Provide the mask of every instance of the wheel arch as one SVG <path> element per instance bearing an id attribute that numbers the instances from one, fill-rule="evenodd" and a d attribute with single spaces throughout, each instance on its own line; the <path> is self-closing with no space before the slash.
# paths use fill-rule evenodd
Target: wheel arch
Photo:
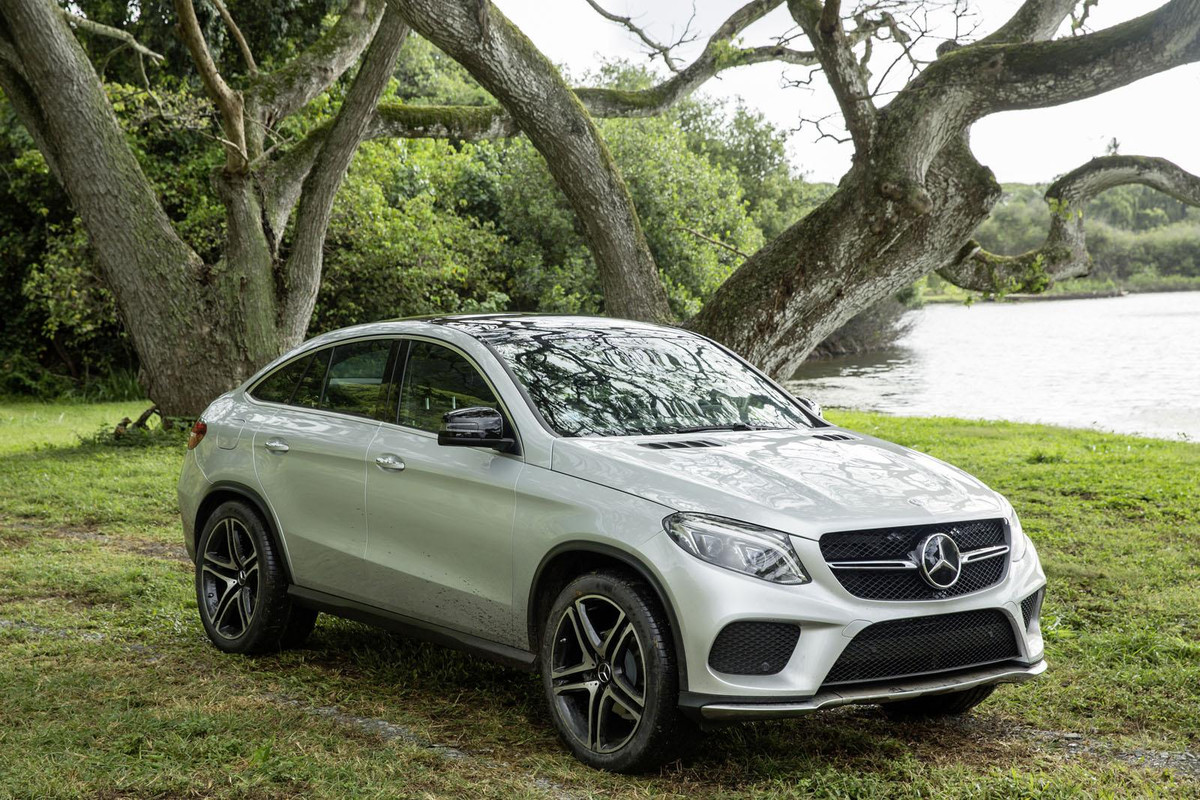
<path id="1" fill-rule="evenodd" d="M 284 555 L 282 561 L 289 583 L 292 582 L 290 560 L 273 516 L 266 502 L 259 493 L 252 488 L 240 483 L 229 481 L 222 481 L 213 484 L 198 506 L 194 522 L 192 548 L 194 552 L 205 523 L 214 510 L 223 503 L 230 500 L 245 501 L 257 511 L 274 543 Z"/>
<path id="2" fill-rule="evenodd" d="M 578 575 L 608 567 L 632 572 L 649 586 L 666 615 L 670 628 L 678 672 L 679 691 L 686 691 L 688 685 L 686 655 L 679 623 L 675 610 L 658 576 L 634 554 L 611 545 L 589 541 L 572 541 L 559 544 L 544 555 L 535 572 L 531 583 L 526 614 L 530 649 L 535 654 L 539 652 L 542 632 L 541 627 L 545 613 L 563 587 Z"/>

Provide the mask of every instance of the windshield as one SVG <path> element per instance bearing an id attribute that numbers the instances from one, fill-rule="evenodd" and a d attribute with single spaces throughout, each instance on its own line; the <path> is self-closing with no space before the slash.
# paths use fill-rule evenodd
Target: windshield
<path id="1" fill-rule="evenodd" d="M 576 327 L 550 321 L 493 319 L 456 323 L 493 347 L 510 367 L 547 423 L 562 436 L 611 436 L 692 432 L 711 429 L 808 428 L 808 421 L 788 396 L 716 345 L 683 331 L 641 326 L 592 328 Z"/>

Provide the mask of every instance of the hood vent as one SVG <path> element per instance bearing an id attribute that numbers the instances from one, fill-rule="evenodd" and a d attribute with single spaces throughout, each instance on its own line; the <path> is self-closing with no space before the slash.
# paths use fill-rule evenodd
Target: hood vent
<path id="1" fill-rule="evenodd" d="M 711 440 L 671 440 L 667 441 L 660 441 L 640 443 L 640 446 L 655 450 L 701 448 L 716 447 L 723 446 L 722 443 Z"/>
<path id="2" fill-rule="evenodd" d="M 843 441 L 856 440 L 860 437 L 842 433 L 829 433 L 827 434 L 817 434 L 812 436 L 812 438 L 828 441 Z"/>

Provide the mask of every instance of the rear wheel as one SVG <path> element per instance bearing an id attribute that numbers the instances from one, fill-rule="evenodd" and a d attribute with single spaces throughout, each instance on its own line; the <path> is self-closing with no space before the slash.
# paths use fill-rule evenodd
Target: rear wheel
<path id="1" fill-rule="evenodd" d="M 889 717 L 900 720 L 927 719 L 965 714 L 989 697 L 995 689 L 995 685 L 984 685 L 961 691 L 942 694 L 924 696 L 902 701 L 884 704 L 882 708 Z"/>
<path id="2" fill-rule="evenodd" d="M 287 594 L 288 583 L 280 555 L 262 520 L 254 509 L 240 501 L 227 501 L 219 506 L 207 520 L 198 541 L 195 577 L 197 597 L 201 620 L 209 637 L 217 647 L 227 652 L 262 653 L 301 645 L 313 628 L 318 613 L 295 604 Z"/>
<path id="3" fill-rule="evenodd" d="M 635 772 L 655 767 L 672 758 L 691 727 L 678 711 L 678 680 L 672 642 L 665 616 L 646 585 L 617 572 L 598 572 L 579 577 L 565 587 L 551 607 L 546 619 L 540 654 L 543 685 L 554 724 L 562 740 L 580 760 L 592 767 L 617 772 Z"/>

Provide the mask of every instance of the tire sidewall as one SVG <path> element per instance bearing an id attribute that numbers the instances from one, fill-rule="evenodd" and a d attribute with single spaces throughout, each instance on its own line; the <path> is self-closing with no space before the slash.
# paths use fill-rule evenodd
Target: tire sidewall
<path id="1" fill-rule="evenodd" d="M 634 771 L 644 768 L 654 757 L 653 751 L 671 736 L 671 724 L 677 712 L 678 696 L 676 672 L 669 629 L 663 614 L 643 587 L 623 576 L 606 573 L 588 573 L 569 583 L 557 597 L 544 621 L 539 651 L 539 662 L 544 694 L 551 719 L 561 739 L 581 762 L 597 768 L 617 772 Z M 646 688 L 642 719 L 633 738 L 616 752 L 597 753 L 579 741 L 562 720 L 555 703 L 551 683 L 554 635 L 563 613 L 577 598 L 593 594 L 604 596 L 617 604 L 632 623 L 643 652 Z"/>

